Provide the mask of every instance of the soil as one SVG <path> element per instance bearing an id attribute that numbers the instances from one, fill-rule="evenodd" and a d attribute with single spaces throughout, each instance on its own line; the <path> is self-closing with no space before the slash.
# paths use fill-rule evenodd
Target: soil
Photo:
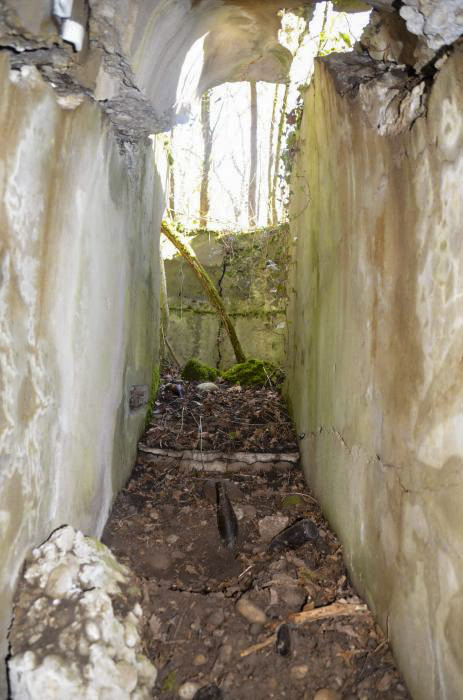
<path id="1" fill-rule="evenodd" d="M 193 697 L 195 689 L 213 684 L 222 694 L 206 693 L 204 697 L 228 700 L 262 700 L 266 699 L 312 700 L 320 689 L 331 689 L 334 694 L 324 696 L 326 700 L 396 700 L 410 697 L 396 667 L 388 644 L 372 616 L 351 585 L 343 561 L 342 546 L 328 526 L 298 467 L 270 473 L 219 475 L 181 472 L 177 459 L 165 460 L 140 452 L 131 479 L 117 498 L 102 539 L 122 562 L 130 566 L 140 580 L 144 601 L 146 652 L 159 671 L 153 697 L 165 700 Z M 294 449 L 296 439 L 284 406 L 274 389 L 232 391 L 223 384 L 217 393 L 201 394 L 194 383 L 183 382 L 181 396 L 164 384 L 156 413 L 143 441 L 159 446 L 182 449 L 198 447 L 198 424 L 213 449 L 226 431 L 236 434 L 224 442 L 228 448 L 272 451 Z M 226 548 L 218 531 L 216 479 L 223 482 L 237 518 L 239 532 L 233 549 Z M 297 547 L 268 548 L 271 536 L 304 517 L 316 525 L 309 540 Z M 290 653 L 277 653 L 275 635 L 283 622 L 289 625 L 280 632 L 280 652 L 282 639 L 289 630 Z M 297 613 L 313 611 L 328 615 L 321 619 L 307 620 Z M 282 443 L 273 444 L 274 429 L 282 435 Z M 272 423 L 266 442 L 262 432 Z M 335 616 L 336 609 L 346 614 Z"/>
<path id="2" fill-rule="evenodd" d="M 229 384 L 220 380 L 216 380 L 217 392 L 202 392 L 197 388 L 200 383 L 184 381 L 169 375 L 161 386 L 150 426 L 142 440 L 147 446 L 174 449 L 195 449 L 228 451 L 247 450 L 254 452 L 290 452 L 298 450 L 295 434 L 290 418 L 277 390 L 272 387 L 248 388 Z"/>

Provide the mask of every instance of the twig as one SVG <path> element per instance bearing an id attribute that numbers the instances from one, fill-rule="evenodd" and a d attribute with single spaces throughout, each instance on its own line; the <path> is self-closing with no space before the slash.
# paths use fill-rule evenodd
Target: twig
<path id="1" fill-rule="evenodd" d="M 333 617 L 349 616 L 355 614 L 360 614 L 368 612 L 368 607 L 364 604 L 338 603 L 334 603 L 330 605 L 298 613 L 294 613 L 289 616 L 289 620 L 292 624 L 299 625 L 313 621 Z M 251 646 L 241 651 L 240 655 L 242 658 L 261 650 L 269 646 L 276 641 L 276 635 L 273 634 L 262 642 Z"/>
<path id="2" fill-rule="evenodd" d="M 240 652 L 240 657 L 244 658 L 245 657 L 251 654 L 259 651 L 269 646 L 276 641 L 276 634 L 272 634 L 272 635 L 262 642 L 251 646 L 245 649 Z"/>
<path id="3" fill-rule="evenodd" d="M 298 613 L 294 613 L 289 616 L 290 622 L 297 625 L 316 620 L 323 619 L 329 617 L 337 617 L 346 616 L 354 614 L 360 614 L 368 612 L 368 607 L 364 604 L 342 603 L 334 603 L 330 605 Z"/>
<path id="4" fill-rule="evenodd" d="M 252 564 L 246 568 L 238 577 L 238 581 L 239 580 L 244 576 L 252 569 L 254 565 Z"/>

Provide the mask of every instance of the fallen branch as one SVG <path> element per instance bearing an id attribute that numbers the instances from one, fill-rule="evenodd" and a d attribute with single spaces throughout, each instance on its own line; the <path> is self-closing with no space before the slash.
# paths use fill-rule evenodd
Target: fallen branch
<path id="1" fill-rule="evenodd" d="M 317 620 L 333 617 L 339 617 L 365 613 L 369 612 L 367 605 L 363 604 L 334 603 L 330 605 L 298 613 L 294 613 L 289 616 L 289 622 L 296 625 L 300 625 Z M 276 634 L 273 634 L 262 642 L 251 646 L 241 651 L 239 655 L 243 658 L 251 654 L 259 651 L 267 647 L 276 642 Z"/>
<path id="2" fill-rule="evenodd" d="M 223 323 L 234 351 L 237 363 L 241 363 L 245 362 L 246 358 L 243 350 L 230 317 L 226 310 L 222 299 L 215 286 L 204 268 L 197 258 L 187 239 L 182 239 L 172 224 L 164 220 L 161 222 L 161 231 L 176 248 L 185 260 L 190 266 L 206 293 L 210 303 L 215 309 L 219 317 Z"/>

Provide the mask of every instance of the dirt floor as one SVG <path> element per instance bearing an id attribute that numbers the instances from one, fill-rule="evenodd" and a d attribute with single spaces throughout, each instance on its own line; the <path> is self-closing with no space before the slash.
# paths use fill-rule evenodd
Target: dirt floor
<path id="1" fill-rule="evenodd" d="M 165 700 L 181 697 L 203 700 L 262 700 L 270 698 L 294 700 L 402 699 L 410 697 L 396 668 L 388 645 L 363 602 L 351 587 L 344 564 L 341 545 L 328 526 L 297 467 L 258 473 L 204 474 L 201 470 L 181 471 L 178 458 L 167 459 L 141 452 L 129 483 L 117 499 L 103 538 L 122 562 L 130 566 L 142 583 L 146 621 L 146 651 L 160 672 L 153 696 Z M 168 379 L 162 388 L 152 423 L 143 441 L 150 446 L 189 449 L 247 450 L 273 452 L 295 450 L 295 438 L 283 404 L 274 389 L 240 390 L 221 383 L 213 393 L 201 393 L 195 384 Z"/>

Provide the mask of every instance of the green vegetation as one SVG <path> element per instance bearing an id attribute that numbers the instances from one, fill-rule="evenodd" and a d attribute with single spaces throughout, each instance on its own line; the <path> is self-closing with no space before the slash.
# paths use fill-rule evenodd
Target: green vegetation
<path id="1" fill-rule="evenodd" d="M 198 360 L 193 358 L 188 361 L 185 365 L 182 372 L 182 378 L 187 380 L 208 381 L 214 381 L 221 374 L 218 370 L 207 365 Z"/>
<path id="2" fill-rule="evenodd" d="M 279 383 L 282 378 L 282 374 L 281 370 L 271 363 L 253 358 L 249 358 L 246 362 L 237 364 L 222 373 L 223 379 L 232 383 L 244 386 L 257 385 L 263 385 L 267 383 Z"/>
<path id="3" fill-rule="evenodd" d="M 155 364 L 153 368 L 152 375 L 151 389 L 150 394 L 145 421 L 145 426 L 148 426 L 151 420 L 160 384 L 160 371 L 159 364 Z"/>

